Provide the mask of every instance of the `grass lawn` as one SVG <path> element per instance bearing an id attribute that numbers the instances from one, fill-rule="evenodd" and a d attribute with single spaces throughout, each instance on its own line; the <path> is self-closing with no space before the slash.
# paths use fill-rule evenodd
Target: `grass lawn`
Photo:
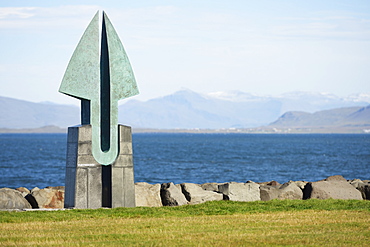
<path id="1" fill-rule="evenodd" d="M 209 202 L 202 204 L 177 207 L 143 208 L 145 207 L 87 210 L 45 211 L 19 212 L 0 212 L 0 246 L 24 246 L 28 245 L 45 246 L 156 246 L 272 246 L 276 245 L 313 246 L 370 246 L 370 201 L 342 200 L 274 200 L 266 202 L 237 202 L 225 201 Z"/>

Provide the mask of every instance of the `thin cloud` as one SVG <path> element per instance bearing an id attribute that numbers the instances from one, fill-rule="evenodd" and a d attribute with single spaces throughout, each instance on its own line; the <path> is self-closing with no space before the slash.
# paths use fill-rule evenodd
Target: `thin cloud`
<path id="1" fill-rule="evenodd" d="M 321 13 L 308 17 L 297 17 L 279 18 L 284 23 L 271 27 L 271 33 L 279 37 L 299 39 L 318 39 L 355 40 L 370 40 L 370 20 L 368 16 L 365 17 L 359 14 L 336 15 L 335 13 L 326 13 L 325 16 Z"/>
<path id="2" fill-rule="evenodd" d="M 12 8 L 8 7 L 4 8 L 0 8 L 0 29 L 39 29 L 47 29 L 59 27 L 64 27 L 73 28 L 82 26 L 86 26 L 86 22 L 92 18 L 92 13 L 94 13 L 101 7 L 90 5 L 80 5 L 76 6 L 70 6 L 48 7 L 16 7 Z"/>
<path id="3" fill-rule="evenodd" d="M 13 7 L 8 7 L 6 8 L 0 8 L 0 19 L 22 19 L 29 18 L 35 15 L 31 12 L 36 9 L 34 8 L 36 7 L 17 7 L 19 8 Z"/>

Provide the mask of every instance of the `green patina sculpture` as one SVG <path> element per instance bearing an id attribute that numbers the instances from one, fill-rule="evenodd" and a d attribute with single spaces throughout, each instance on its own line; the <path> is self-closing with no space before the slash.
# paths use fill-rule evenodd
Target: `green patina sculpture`
<path id="1" fill-rule="evenodd" d="M 88 26 L 74 52 L 69 63 L 60 86 L 59 92 L 75 97 L 81 100 L 81 125 L 92 124 L 92 152 L 94 157 L 97 162 L 103 165 L 107 165 L 111 164 L 116 160 L 118 153 L 118 101 L 138 94 L 138 90 L 131 66 L 122 44 L 107 15 L 103 11 L 102 20 L 102 29 L 101 38 L 99 38 L 99 10 Z"/>

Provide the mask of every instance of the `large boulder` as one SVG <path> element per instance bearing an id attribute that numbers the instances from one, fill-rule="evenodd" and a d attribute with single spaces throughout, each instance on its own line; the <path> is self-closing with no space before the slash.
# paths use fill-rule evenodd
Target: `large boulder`
<path id="1" fill-rule="evenodd" d="M 335 175 L 337 176 L 332 176 L 320 181 L 307 183 L 303 191 L 303 199 L 330 199 L 328 198 L 337 199 L 354 199 L 361 200 L 363 199 L 360 191 L 355 188 L 349 183 L 348 183 L 346 179 L 339 175 Z"/>
<path id="2" fill-rule="evenodd" d="M 302 199 L 303 197 L 303 193 L 299 186 L 301 184 L 293 181 L 289 181 L 289 182 L 283 184 L 269 185 L 265 184 L 261 184 L 260 189 L 260 193 L 261 199 L 262 201 L 266 201 L 274 199 L 281 199 L 279 200 L 288 199 Z"/>
<path id="3" fill-rule="evenodd" d="M 35 189 L 31 190 L 31 193 L 32 197 L 36 200 L 38 208 L 64 208 L 64 195 L 65 191 L 64 190 L 64 186 L 60 186 L 56 187 L 47 187 L 43 189 L 39 189 L 39 190 Z"/>
<path id="4" fill-rule="evenodd" d="M 161 196 L 160 195 L 161 185 L 159 184 L 151 184 L 144 182 L 138 182 L 140 183 L 135 183 L 135 196 L 136 206 L 151 207 L 158 207 L 162 206 Z"/>
<path id="5" fill-rule="evenodd" d="M 0 189 L 0 209 L 28 209 L 32 208 L 28 201 L 22 196 L 22 193 L 16 190 L 8 188 L 4 188 Z"/>
<path id="6" fill-rule="evenodd" d="M 224 199 L 226 200 L 237 201 L 256 201 L 261 199 L 260 196 L 260 185 L 256 183 L 252 182 L 243 183 L 231 182 L 230 183 L 226 183 L 218 185 L 218 191 L 224 195 Z"/>
<path id="7" fill-rule="evenodd" d="M 182 192 L 186 198 L 190 205 L 191 204 L 199 204 L 208 201 L 214 201 L 223 200 L 223 194 L 217 193 L 218 192 L 204 190 L 200 185 L 191 183 L 183 183 L 181 184 Z"/>
<path id="8" fill-rule="evenodd" d="M 286 183 L 285 183 L 279 187 L 279 194 L 277 198 L 280 199 L 303 199 L 303 193 L 302 191 L 295 182 L 291 181 Z"/>
<path id="9" fill-rule="evenodd" d="M 262 201 L 268 201 L 270 200 L 277 199 L 280 193 L 280 191 L 278 187 L 269 185 L 262 185 L 264 184 L 260 185 L 260 197 Z"/>
<path id="10" fill-rule="evenodd" d="M 163 206 L 179 206 L 188 204 L 188 202 L 185 197 L 181 190 L 181 187 L 177 186 L 175 186 L 172 182 L 170 183 L 163 183 L 161 186 L 160 194 Z"/>

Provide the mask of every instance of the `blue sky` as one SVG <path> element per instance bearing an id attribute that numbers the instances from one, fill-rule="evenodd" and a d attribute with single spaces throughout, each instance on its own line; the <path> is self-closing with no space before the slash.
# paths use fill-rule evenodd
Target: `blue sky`
<path id="1" fill-rule="evenodd" d="M 370 1 L 275 1 L 271 0 L 247 1 L 192 0 L 186 1 L 108 1 L 1 1 L 0 9 L 0 95 L 37 102 L 48 101 L 78 105 L 78 101 L 59 93 L 58 88 L 69 60 L 82 34 L 97 10 L 105 10 L 119 35 L 131 62 L 141 94 L 133 98 L 144 100 L 172 93 L 183 88 L 203 93 L 219 91 L 236 90 L 263 95 L 275 95 L 292 91 L 312 91 L 332 93 L 341 96 L 359 93 L 370 93 Z"/>

